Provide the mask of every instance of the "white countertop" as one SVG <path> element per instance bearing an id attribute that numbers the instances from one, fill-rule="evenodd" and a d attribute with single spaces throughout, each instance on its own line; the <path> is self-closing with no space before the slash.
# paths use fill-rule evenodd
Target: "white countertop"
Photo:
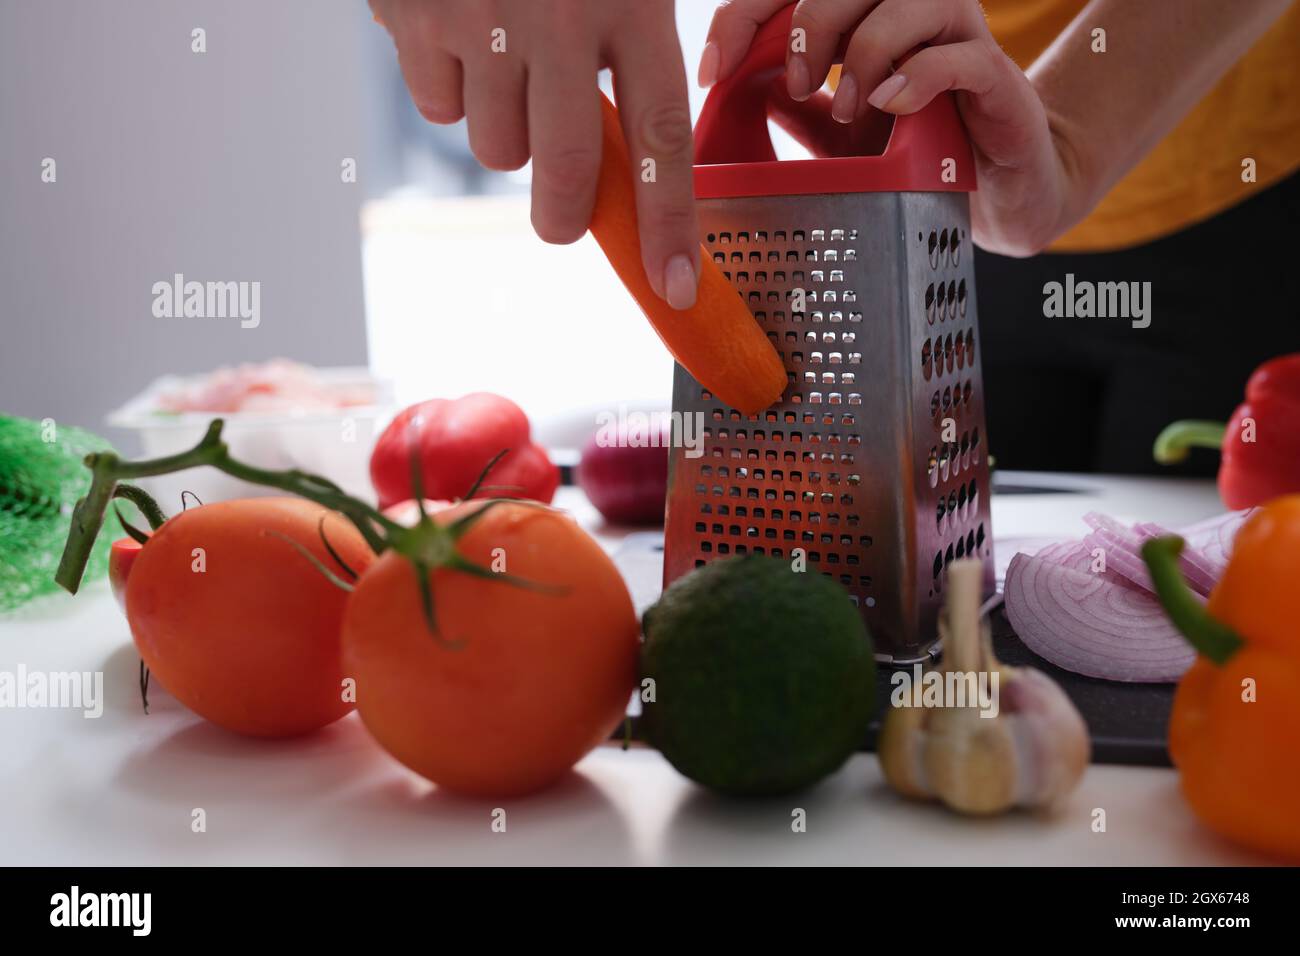
<path id="1" fill-rule="evenodd" d="M 472 801 L 445 794 L 403 768 L 372 743 L 354 714 L 308 739 L 265 743 L 236 737 L 197 718 L 155 686 L 148 717 L 139 712 L 136 657 L 125 620 L 101 581 L 76 596 L 45 599 L 0 621 L 0 670 L 103 671 L 106 702 L 102 718 L 86 720 L 79 711 L 0 709 L 0 864 L 76 865 L 203 864 L 873 864 L 1246 864 L 1267 861 L 1236 850 L 1199 827 L 1178 795 L 1176 772 L 1167 769 L 1092 766 L 1067 805 L 1051 817 L 1018 813 L 982 822 L 957 817 L 936 806 L 903 802 L 884 787 L 874 755 L 858 754 L 839 773 L 810 792 L 777 800 L 738 803 L 713 796 L 680 777 L 655 751 L 604 746 L 583 760 L 567 783 L 522 801 Z M 1211 483 L 1003 473 L 1001 482 L 1078 488 L 1089 493 L 993 496 L 995 540 L 1078 535 L 1080 515 L 1092 509 L 1176 527 L 1221 511 Z M 579 493 L 564 488 L 557 503 L 574 511 L 612 549 L 625 533 L 603 528 Z M 807 832 L 792 832 L 792 813 L 806 810 Z M 493 832 L 493 810 L 505 809 L 506 832 Z M 1097 807 L 1106 810 L 1106 832 L 1091 829 Z M 191 820 L 201 807 L 207 832 L 192 832 Z"/>

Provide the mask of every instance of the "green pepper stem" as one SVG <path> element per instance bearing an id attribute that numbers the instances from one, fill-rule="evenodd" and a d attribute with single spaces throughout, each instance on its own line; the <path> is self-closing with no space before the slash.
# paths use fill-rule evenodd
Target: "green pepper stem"
<path id="1" fill-rule="evenodd" d="M 1227 426 L 1223 423 L 1199 420 L 1180 420 L 1172 423 L 1164 428 L 1156 438 L 1153 448 L 1153 455 L 1156 462 L 1162 464 L 1176 464 L 1185 461 L 1192 447 L 1221 448 Z"/>
<path id="2" fill-rule="evenodd" d="M 1211 616 L 1187 584 L 1178 566 L 1178 559 L 1186 543 L 1181 537 L 1170 535 L 1149 540 L 1142 546 L 1142 556 L 1150 572 L 1159 601 L 1173 624 L 1194 648 L 1217 665 L 1224 665 L 1245 643 L 1238 634 Z"/>

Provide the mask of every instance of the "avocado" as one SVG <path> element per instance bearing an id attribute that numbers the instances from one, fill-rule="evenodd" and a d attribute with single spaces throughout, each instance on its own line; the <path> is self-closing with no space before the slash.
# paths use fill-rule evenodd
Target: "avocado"
<path id="1" fill-rule="evenodd" d="M 728 795 L 776 795 L 803 789 L 837 770 L 864 741 L 875 703 L 875 665 L 870 634 L 849 596 L 836 582 L 815 571 L 796 571 L 783 559 L 755 555 L 721 559 L 700 567 L 672 584 L 643 619 L 645 638 L 641 658 L 642 677 L 653 679 L 653 700 L 643 702 L 643 736 L 682 774 L 704 786 Z"/>

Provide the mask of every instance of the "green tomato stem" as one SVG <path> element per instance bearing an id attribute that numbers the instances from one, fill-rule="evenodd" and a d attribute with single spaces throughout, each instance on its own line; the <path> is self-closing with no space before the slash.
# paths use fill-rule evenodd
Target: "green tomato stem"
<path id="1" fill-rule="evenodd" d="M 157 530 L 167 520 L 165 514 L 150 495 L 137 486 L 123 483 L 116 486 L 114 497 L 127 500 L 135 505 L 148 522 L 152 530 Z"/>
<path id="2" fill-rule="evenodd" d="M 475 565 L 457 553 L 455 542 L 486 512 L 502 502 L 488 499 L 479 510 L 447 526 L 431 521 L 424 512 L 417 459 L 413 456 L 413 486 L 420 502 L 421 522 L 414 528 L 405 528 L 369 504 L 350 496 L 329 479 L 299 470 L 271 471 L 234 460 L 221 437 L 223 421 L 215 418 L 198 444 L 188 451 L 150 460 L 124 461 L 112 452 L 89 454 L 84 461 L 92 473 L 91 488 L 74 508 L 69 534 L 54 580 L 72 594 L 78 590 L 96 537 L 101 529 L 106 511 L 114 497 L 126 497 L 142 508 L 155 530 L 166 520 L 159 508 L 141 489 L 120 483 L 125 479 L 152 477 L 206 465 L 255 485 L 275 488 L 308 499 L 346 516 L 377 555 L 391 548 L 409 560 L 415 572 L 429 631 L 445 646 L 456 648 L 459 642 L 446 640 L 438 634 L 430 576 L 433 568 L 448 567 L 463 573 L 494 579 L 506 584 L 551 593 L 559 590 Z M 334 584 L 351 591 L 351 586 L 316 562 Z M 491 468 L 505 452 L 494 458 L 475 485 L 476 491 Z M 290 542 L 312 560 L 310 552 L 298 543 Z M 530 506 L 547 507 L 534 502 L 519 502 Z"/>
<path id="3" fill-rule="evenodd" d="M 251 483 L 279 489 L 308 499 L 341 513 L 351 521 L 376 554 L 385 550 L 406 530 L 372 506 L 346 494 L 328 479 L 297 470 L 279 472 L 258 468 L 233 459 L 221 437 L 223 421 L 215 418 L 197 445 L 185 452 L 149 460 L 124 461 L 112 452 L 93 453 L 84 460 L 92 473 L 91 488 L 74 508 L 69 535 L 55 578 L 58 584 L 72 594 L 78 590 L 95 540 L 101 530 L 107 508 L 114 497 L 120 494 L 140 506 L 155 529 L 161 525 L 162 511 L 141 491 L 120 483 L 125 480 L 156 476 L 206 465 Z"/>

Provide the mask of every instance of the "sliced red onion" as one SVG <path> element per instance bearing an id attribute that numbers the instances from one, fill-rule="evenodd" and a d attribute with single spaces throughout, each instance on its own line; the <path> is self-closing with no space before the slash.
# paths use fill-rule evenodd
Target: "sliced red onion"
<path id="1" fill-rule="evenodd" d="M 1225 565 L 1211 560 L 1196 548 L 1187 543 L 1179 557 L 1180 567 L 1190 586 L 1201 595 L 1208 596 L 1220 577 Z M 1152 523 L 1143 523 L 1134 526 L 1134 529 L 1144 540 L 1178 533 Z"/>
<path id="2" fill-rule="evenodd" d="M 1007 571 L 1005 603 L 1010 622 L 1021 640 L 1038 655 L 1060 667 L 1095 678 L 1128 682 L 1165 682 L 1177 680 L 1191 665 L 1196 653 L 1170 623 L 1154 597 L 1136 588 L 1126 587 L 1102 576 L 1045 559 L 1017 554 Z"/>
<path id="3" fill-rule="evenodd" d="M 1083 539 L 1090 550 L 1100 549 L 1104 555 L 1107 570 L 1113 570 L 1118 574 L 1149 593 L 1154 594 L 1154 585 L 1143 561 L 1137 553 L 1129 548 L 1126 542 L 1120 540 L 1114 535 L 1106 531 L 1095 531 Z"/>
<path id="4" fill-rule="evenodd" d="M 1252 508 L 1228 513 L 1185 527 L 1178 532 L 1187 542 L 1189 546 L 1199 551 L 1221 568 L 1227 564 L 1231 553 L 1233 541 L 1240 528 L 1256 509 Z"/>
<path id="5" fill-rule="evenodd" d="M 1110 582 L 1121 586 L 1136 588 L 1140 586 L 1108 567 L 1105 571 L 1094 571 L 1095 557 L 1093 551 L 1096 546 L 1085 541 L 1076 539 L 1059 543 L 1040 550 L 1035 556 L 1051 563 L 1086 573 L 1095 574 Z"/>
<path id="6" fill-rule="evenodd" d="M 1084 514 L 1083 521 L 1096 531 L 1104 533 L 1113 537 L 1115 541 L 1130 551 L 1136 553 L 1141 544 L 1141 540 L 1134 530 L 1113 517 L 1095 512 Z"/>

